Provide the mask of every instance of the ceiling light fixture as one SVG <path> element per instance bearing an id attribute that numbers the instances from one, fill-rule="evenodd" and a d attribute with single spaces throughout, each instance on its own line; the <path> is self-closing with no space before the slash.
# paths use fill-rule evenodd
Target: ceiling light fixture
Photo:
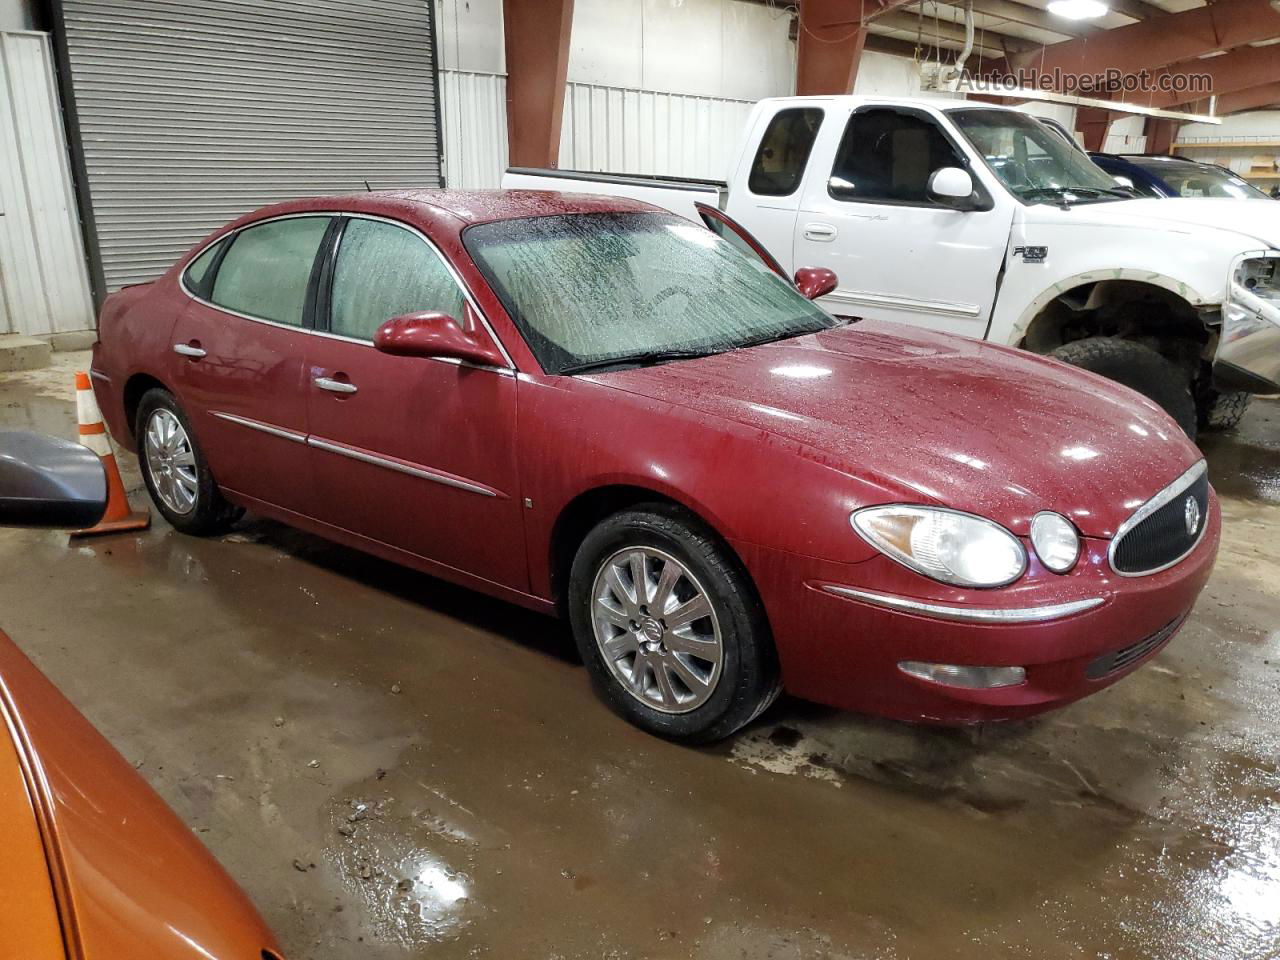
<path id="1" fill-rule="evenodd" d="M 1048 11 L 1053 14 L 1067 19 L 1076 20 L 1094 19 L 1102 16 L 1109 12 L 1108 6 L 1098 0 L 1052 0 L 1047 7 Z"/>

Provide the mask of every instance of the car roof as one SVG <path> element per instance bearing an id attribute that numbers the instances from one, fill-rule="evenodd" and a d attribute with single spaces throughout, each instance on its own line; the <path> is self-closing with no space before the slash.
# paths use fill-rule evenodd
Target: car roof
<path id="1" fill-rule="evenodd" d="M 962 109 L 973 109 L 994 110 L 1035 116 L 1011 107 L 964 99 L 944 94 L 933 96 L 911 97 L 889 97 L 874 95 L 797 96 L 778 98 L 768 98 L 765 102 L 772 104 L 777 103 L 793 103 L 798 104 L 825 102 L 855 106 L 864 105 L 913 107 L 946 111 Z"/>
<path id="2" fill-rule="evenodd" d="M 642 212 L 667 213 L 663 208 L 632 199 L 580 193 L 528 190 L 425 189 L 373 191 L 348 194 L 307 197 L 258 208 L 240 217 L 225 229 L 234 229 L 257 221 L 281 216 L 311 213 L 356 213 L 408 220 L 431 228 L 458 231 L 472 224 L 532 217 L 573 214 Z"/>

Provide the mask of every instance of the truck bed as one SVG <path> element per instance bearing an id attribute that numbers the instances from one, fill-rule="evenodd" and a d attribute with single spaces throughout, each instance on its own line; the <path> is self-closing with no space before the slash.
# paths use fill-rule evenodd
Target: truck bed
<path id="1" fill-rule="evenodd" d="M 506 172 L 502 180 L 503 189 L 526 189 L 599 194 L 632 199 L 653 204 L 695 221 L 699 219 L 694 203 L 699 201 L 717 207 L 723 190 L 727 190 L 727 183 L 720 181 L 649 175 L 621 174 L 602 172 L 511 167 Z"/>

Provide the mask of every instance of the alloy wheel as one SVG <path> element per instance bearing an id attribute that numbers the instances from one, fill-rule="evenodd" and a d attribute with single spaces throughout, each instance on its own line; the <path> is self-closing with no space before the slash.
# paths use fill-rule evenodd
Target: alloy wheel
<path id="1" fill-rule="evenodd" d="M 709 595 L 687 567 L 671 555 L 652 547 L 627 547 L 602 562 L 593 581 L 591 618 L 595 640 L 605 664 L 623 689 L 646 706 L 664 713 L 686 713 L 703 705 L 713 694 L 722 673 L 724 650 L 718 616 Z"/>
<path id="2" fill-rule="evenodd" d="M 198 497 L 198 481 L 195 459 L 190 440 L 182 424 L 171 411 L 160 407 L 154 411 L 148 420 L 143 441 L 145 459 L 154 490 L 165 507 L 179 515 L 188 514 L 195 509 Z"/>

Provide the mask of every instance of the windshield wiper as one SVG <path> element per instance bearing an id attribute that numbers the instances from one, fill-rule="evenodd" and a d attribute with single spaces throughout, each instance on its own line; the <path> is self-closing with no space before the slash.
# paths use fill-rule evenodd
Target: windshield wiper
<path id="1" fill-rule="evenodd" d="M 1022 197 L 1028 199 L 1038 196 L 1058 197 L 1064 206 L 1070 206 L 1066 195 L 1083 195 L 1096 197 L 1113 196 L 1125 199 L 1133 199 L 1136 194 L 1120 188 L 1078 187 L 1041 187 L 1019 192 Z"/>
<path id="2" fill-rule="evenodd" d="M 700 350 L 666 350 L 648 351 L 629 355 L 601 358 L 567 366 L 558 371 L 558 375 L 571 375 L 620 367 L 643 367 L 671 361 L 695 359 L 723 352 L 721 349 L 702 349 Z"/>

